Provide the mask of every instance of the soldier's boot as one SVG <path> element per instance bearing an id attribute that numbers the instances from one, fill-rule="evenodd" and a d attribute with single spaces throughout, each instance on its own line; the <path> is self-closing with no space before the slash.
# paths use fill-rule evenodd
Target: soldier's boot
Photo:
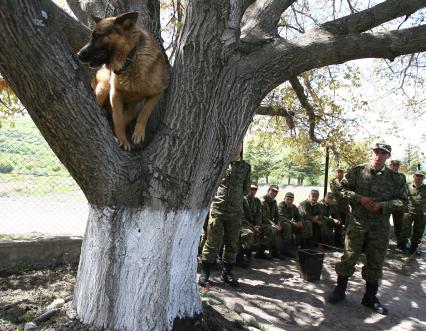
<path id="1" fill-rule="evenodd" d="M 283 241 L 281 247 L 281 251 L 282 255 L 286 256 L 287 257 L 295 258 L 295 253 L 291 250 L 290 245 L 288 241 Z"/>
<path id="2" fill-rule="evenodd" d="M 337 284 L 337 285 L 333 291 L 328 297 L 328 302 L 334 304 L 338 303 L 344 300 L 346 296 L 345 292 L 346 292 L 347 285 L 349 277 L 340 275 L 338 273 Z"/>
<path id="3" fill-rule="evenodd" d="M 223 281 L 233 287 L 238 287 L 239 285 L 238 280 L 234 275 L 232 272 L 232 264 L 226 263 L 224 263 L 224 264 L 221 276 L 222 281 Z"/>
<path id="4" fill-rule="evenodd" d="M 412 242 L 409 249 L 409 254 L 411 255 L 416 254 L 417 256 L 417 250 L 419 245 L 418 243 L 414 243 Z"/>
<path id="5" fill-rule="evenodd" d="M 241 267 L 244 268 L 248 268 L 249 266 L 249 265 L 246 258 L 244 254 L 244 250 L 243 249 L 239 249 L 236 259 L 236 264 Z"/>
<path id="6" fill-rule="evenodd" d="M 271 249 L 271 253 L 272 257 L 280 260 L 286 260 L 285 256 L 281 254 L 281 252 L 279 248 L 275 246 L 272 246 Z"/>
<path id="7" fill-rule="evenodd" d="M 388 311 L 380 302 L 376 296 L 378 289 L 378 282 L 371 282 L 367 281 L 366 284 L 366 290 L 362 300 L 361 303 L 365 306 L 371 309 L 380 314 L 385 315 L 389 312 Z"/>
<path id="8" fill-rule="evenodd" d="M 399 242 L 398 251 L 402 253 L 407 253 L 409 249 L 407 246 L 407 243 Z"/>
<path id="9" fill-rule="evenodd" d="M 205 261 L 202 261 L 201 268 L 201 273 L 198 280 L 198 284 L 203 287 L 208 283 L 210 275 L 212 264 Z"/>
<path id="10" fill-rule="evenodd" d="M 261 245 L 256 252 L 256 258 L 270 260 L 273 258 L 270 255 L 265 253 L 265 249 L 266 249 L 265 245 Z"/>
<path id="11" fill-rule="evenodd" d="M 245 249 L 245 254 L 247 259 L 247 263 L 250 265 L 252 261 L 252 253 L 251 249 L 247 249 L 246 251 Z"/>

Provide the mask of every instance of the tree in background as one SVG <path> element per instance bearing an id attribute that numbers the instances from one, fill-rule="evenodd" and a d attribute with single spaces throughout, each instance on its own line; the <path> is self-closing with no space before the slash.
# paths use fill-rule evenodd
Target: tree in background
<path id="1" fill-rule="evenodd" d="M 335 1 L 341 7 L 329 6 L 327 1 L 261 0 L 205 0 L 185 1 L 180 34 L 169 70 L 169 85 L 150 121 L 146 142 L 131 152 L 123 151 L 116 142 L 106 117 L 96 104 L 90 85 L 88 69 L 80 65 L 75 54 L 89 38 L 90 15 L 109 16 L 129 11 L 139 11 L 139 23 L 161 40 L 160 1 L 156 0 L 79 0 L 67 1 L 78 20 L 72 18 L 50 1 L 2 0 L 0 4 L 0 28 L 2 32 L 0 59 L 0 72 L 21 101 L 51 147 L 86 195 L 90 206 L 87 228 L 83 244 L 73 303 L 81 320 L 89 325 L 118 330 L 190 330 L 203 309 L 195 282 L 197 246 L 210 201 L 229 163 L 230 156 L 244 136 L 255 113 L 261 112 L 260 106 L 265 96 L 282 83 L 289 81 L 307 115 L 309 137 L 316 138 L 315 126 L 318 117 L 303 86 L 305 73 L 313 69 L 369 57 L 394 59 L 398 56 L 426 51 L 426 26 L 416 19 L 426 5 L 424 0 L 387 0 L 372 6 L 363 1 L 359 9 L 347 5 L 350 1 Z M 306 27 L 297 25 L 302 18 L 311 22 Z M 385 31 L 381 25 L 391 21 L 392 28 Z M 322 7 L 308 13 L 309 4 Z M 401 30 L 399 26 L 404 19 L 410 24 Z"/>

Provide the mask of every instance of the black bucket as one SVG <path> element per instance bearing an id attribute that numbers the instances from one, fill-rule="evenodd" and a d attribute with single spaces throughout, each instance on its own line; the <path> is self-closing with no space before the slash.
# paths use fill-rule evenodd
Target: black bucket
<path id="1" fill-rule="evenodd" d="M 323 264 L 324 253 L 320 251 L 316 250 L 308 249 L 298 249 L 299 264 L 301 269 L 303 279 L 304 279 L 310 282 L 314 282 L 320 280 Z"/>

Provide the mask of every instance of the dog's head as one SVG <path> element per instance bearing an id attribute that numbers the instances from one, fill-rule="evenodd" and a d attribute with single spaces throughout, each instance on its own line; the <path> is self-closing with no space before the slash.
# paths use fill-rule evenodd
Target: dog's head
<path id="1" fill-rule="evenodd" d="M 135 27 L 138 16 L 138 12 L 130 12 L 114 17 L 109 17 L 102 19 L 96 17 L 92 17 L 96 24 L 89 41 L 77 54 L 80 61 L 84 63 L 88 63 L 90 67 L 95 68 L 105 64 L 109 64 L 115 51 L 120 51 L 123 47 L 123 43 L 128 43 L 132 31 Z"/>

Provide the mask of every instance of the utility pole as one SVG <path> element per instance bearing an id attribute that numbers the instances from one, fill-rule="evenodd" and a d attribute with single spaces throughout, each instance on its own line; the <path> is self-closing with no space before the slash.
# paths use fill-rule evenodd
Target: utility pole
<path id="1" fill-rule="evenodd" d="M 326 147 L 326 152 L 325 165 L 324 182 L 324 198 L 327 193 L 328 182 L 328 178 L 329 162 L 329 147 Z"/>

